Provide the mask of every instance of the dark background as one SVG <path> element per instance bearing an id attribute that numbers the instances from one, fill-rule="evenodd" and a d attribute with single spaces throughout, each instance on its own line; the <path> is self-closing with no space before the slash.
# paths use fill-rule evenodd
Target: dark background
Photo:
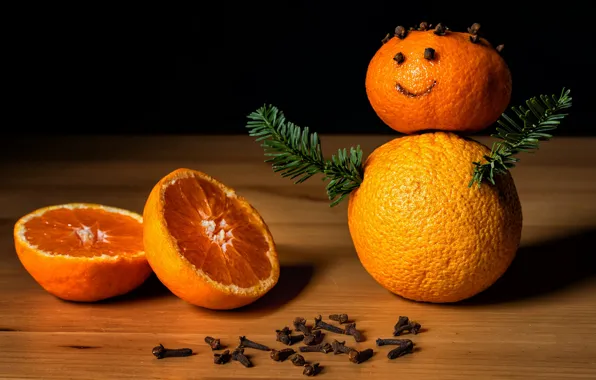
<path id="1" fill-rule="evenodd" d="M 365 96 L 364 80 L 368 62 L 381 44 L 381 39 L 398 25 L 413 26 L 424 20 L 434 24 L 442 22 L 453 30 L 463 30 L 474 22 L 481 22 L 483 35 L 494 45 L 505 43 L 503 54 L 514 76 L 512 106 L 538 94 L 558 94 L 563 86 L 571 88 L 574 101 L 570 116 L 556 133 L 562 135 L 594 135 L 591 101 L 594 84 L 594 23 L 589 2 L 566 1 L 547 6 L 545 2 L 500 2 L 356 1 L 350 2 L 296 1 L 254 2 L 200 3 L 196 8 L 173 11 L 157 8 L 138 8 L 75 6 L 28 9 L 26 13 L 15 14 L 19 25 L 10 35 L 25 37 L 18 45 L 20 53 L 4 57 L 14 65 L 7 75 L 17 81 L 7 106 L 18 117 L 13 133 L 32 133 L 32 125 L 47 134 L 124 134 L 137 133 L 214 134 L 245 133 L 246 115 L 265 103 L 275 104 L 294 122 L 324 133 L 394 133 L 378 119 Z"/>

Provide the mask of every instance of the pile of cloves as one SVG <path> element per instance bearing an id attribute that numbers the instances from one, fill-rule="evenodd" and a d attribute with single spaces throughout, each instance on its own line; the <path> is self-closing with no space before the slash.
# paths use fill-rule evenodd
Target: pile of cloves
<path id="1" fill-rule="evenodd" d="M 302 317 L 297 317 L 292 321 L 293 329 L 287 326 L 275 330 L 276 341 L 287 347 L 277 349 L 251 340 L 244 336 L 239 336 L 238 344 L 236 348 L 232 350 L 223 345 L 220 339 L 209 336 L 204 337 L 205 342 L 212 351 L 221 351 L 213 353 L 213 364 L 221 365 L 231 362 L 237 362 L 245 367 L 253 367 L 253 363 L 245 352 L 251 349 L 269 352 L 270 359 L 276 362 L 289 362 L 295 366 L 302 367 L 304 376 L 314 376 L 320 373 L 322 367 L 315 361 L 309 363 L 302 354 L 320 353 L 338 355 L 344 354 L 349 361 L 355 364 L 359 364 L 367 361 L 373 357 L 375 351 L 371 348 L 357 349 L 352 347 L 339 337 L 335 337 L 328 342 L 324 341 L 326 333 L 352 337 L 357 344 L 366 341 L 364 334 L 356 328 L 356 322 L 350 320 L 347 314 L 329 314 L 328 320 L 336 323 L 331 323 L 324 321 L 321 315 L 314 317 L 311 325 L 307 325 L 307 320 Z M 418 334 L 421 330 L 421 324 L 411 320 L 406 316 L 400 316 L 393 328 L 393 338 L 377 338 L 376 347 L 396 346 L 387 353 L 387 358 L 392 360 L 414 352 L 414 344 L 411 339 L 397 338 L 405 334 Z M 159 359 L 170 357 L 181 357 L 194 355 L 191 348 L 169 349 L 160 344 L 152 349 L 153 355 Z M 291 347 L 300 343 L 297 349 Z"/>

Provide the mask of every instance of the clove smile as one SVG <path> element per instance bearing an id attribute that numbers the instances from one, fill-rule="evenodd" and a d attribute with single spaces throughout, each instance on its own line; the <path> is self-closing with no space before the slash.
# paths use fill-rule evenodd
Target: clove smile
<path id="1" fill-rule="evenodd" d="M 414 93 L 416 92 L 411 92 L 403 87 L 400 83 L 397 83 L 396 86 L 397 91 L 409 97 L 414 97 L 426 95 L 430 93 L 435 86 L 436 84 L 436 80 L 434 80 L 432 84 L 425 90 L 420 92 Z"/>

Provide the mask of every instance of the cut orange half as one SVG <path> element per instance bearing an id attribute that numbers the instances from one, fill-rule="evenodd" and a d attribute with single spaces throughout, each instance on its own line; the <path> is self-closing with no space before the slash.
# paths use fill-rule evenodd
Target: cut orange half
<path id="1" fill-rule="evenodd" d="M 152 272 L 145 256 L 142 237 L 142 216 L 128 210 L 96 204 L 72 203 L 41 208 L 21 217 L 14 226 L 14 239 L 16 251 L 23 266 L 38 284 L 48 292 L 64 300 L 88 302 L 98 301 L 127 293 L 142 284 Z"/>
<path id="2" fill-rule="evenodd" d="M 274 241 L 266 224 L 255 208 L 233 190 L 205 173 L 189 169 L 177 169 L 164 177 L 155 185 L 146 203 L 144 211 L 144 244 L 148 261 L 160 281 L 176 295 L 189 303 L 211 309 L 233 309 L 252 303 L 274 287 L 279 277 L 279 263 Z"/>

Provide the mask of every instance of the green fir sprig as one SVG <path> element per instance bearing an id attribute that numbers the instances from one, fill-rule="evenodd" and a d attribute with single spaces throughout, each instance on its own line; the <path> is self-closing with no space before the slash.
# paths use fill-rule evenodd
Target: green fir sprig
<path id="1" fill-rule="evenodd" d="M 493 143 L 490 154 L 484 156 L 485 163 L 474 162 L 474 172 L 469 187 L 476 183 L 480 186 L 482 181 L 486 180 L 494 185 L 496 175 L 503 174 L 515 166 L 519 159 L 515 156 L 522 152 L 530 152 L 538 149 L 541 141 L 550 139 L 552 135 L 547 133 L 557 128 L 561 121 L 567 114 L 561 112 L 571 107 L 572 101 L 569 90 L 563 89 L 559 97 L 542 95 L 531 98 L 526 101 L 527 108 L 520 106 L 511 108 L 519 120 L 515 120 L 504 113 L 497 122 L 501 126 L 496 128 L 497 133 L 491 136 L 503 140 Z"/>
<path id="2" fill-rule="evenodd" d="M 261 142 L 266 156 L 271 157 L 264 161 L 272 164 L 274 172 L 280 172 L 283 177 L 288 177 L 294 180 L 296 184 L 304 182 L 319 172 L 323 174 L 323 180 L 328 180 L 326 191 L 332 207 L 337 205 L 354 190 L 360 186 L 363 178 L 363 154 L 360 146 L 341 149 L 327 161 L 323 156 L 320 138 L 316 132 L 310 132 L 308 127 L 302 128 L 287 120 L 282 111 L 271 105 L 265 105 L 248 116 L 249 121 L 246 126 L 250 136 L 256 137 L 256 141 Z"/>

